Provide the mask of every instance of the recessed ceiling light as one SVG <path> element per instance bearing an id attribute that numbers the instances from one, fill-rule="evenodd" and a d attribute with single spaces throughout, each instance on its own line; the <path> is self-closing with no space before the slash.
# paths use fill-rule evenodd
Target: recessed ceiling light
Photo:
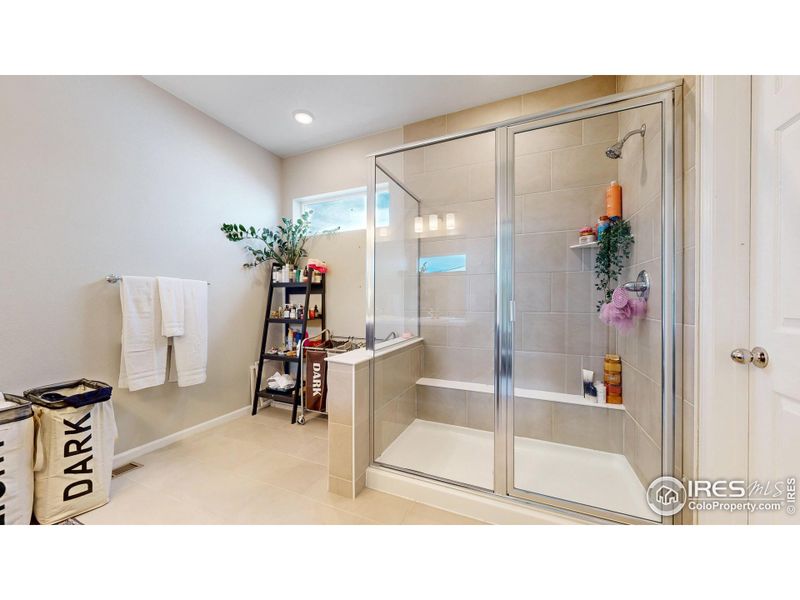
<path id="1" fill-rule="evenodd" d="M 306 125 L 311 124 L 314 119 L 313 115 L 309 111 L 303 110 L 296 110 L 293 114 L 295 120 L 299 123 Z"/>

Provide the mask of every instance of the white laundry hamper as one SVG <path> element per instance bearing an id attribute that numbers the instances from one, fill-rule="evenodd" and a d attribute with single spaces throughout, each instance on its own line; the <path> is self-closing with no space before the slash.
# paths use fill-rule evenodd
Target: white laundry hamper
<path id="1" fill-rule="evenodd" d="M 26 525 L 31 523 L 34 489 L 34 421 L 31 403 L 20 397 L 7 394 L 0 394 L 0 525 Z"/>
<path id="2" fill-rule="evenodd" d="M 34 502 L 33 511 L 37 521 L 42 524 L 51 524 L 76 516 L 105 504 L 109 500 L 114 448 L 117 431 L 111 399 L 112 388 L 105 383 L 84 379 L 70 382 L 50 385 L 26 391 L 25 398 L 33 403 L 34 418 L 36 423 L 36 456 L 34 472 Z"/>

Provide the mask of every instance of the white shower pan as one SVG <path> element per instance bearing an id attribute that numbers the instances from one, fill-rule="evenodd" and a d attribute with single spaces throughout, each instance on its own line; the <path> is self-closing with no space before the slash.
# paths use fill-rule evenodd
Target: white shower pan
<path id="1" fill-rule="evenodd" d="M 651 520 L 654 515 L 646 503 L 644 487 L 623 455 L 523 437 L 515 437 L 514 475 L 517 488 Z M 415 419 L 375 461 L 378 462 L 489 490 L 493 488 L 494 440 L 491 432 L 441 423 Z"/>

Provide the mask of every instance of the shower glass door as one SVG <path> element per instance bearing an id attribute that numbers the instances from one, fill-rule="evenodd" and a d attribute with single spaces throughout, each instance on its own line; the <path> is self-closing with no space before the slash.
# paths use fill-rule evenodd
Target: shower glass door
<path id="1" fill-rule="evenodd" d="M 674 110 L 674 88 L 663 86 L 641 95 L 615 96 L 540 116 L 409 144 L 371 156 L 367 232 L 368 286 L 367 345 L 373 353 L 370 411 L 371 462 L 377 466 L 601 518 L 625 522 L 670 522 L 649 508 L 644 491 L 662 474 L 680 475 L 680 462 L 675 469 L 675 365 L 682 362 L 675 345 L 676 258 L 675 254 L 676 174 L 679 170 L 680 111 Z M 598 390 L 605 390 L 605 403 L 597 402 Z"/>
<path id="2" fill-rule="evenodd" d="M 646 489 L 663 471 L 664 398 L 672 396 L 671 377 L 665 394 L 662 372 L 671 373 L 672 336 L 662 337 L 662 330 L 672 331 L 672 292 L 662 301 L 662 276 L 673 272 L 672 235 L 662 236 L 663 227 L 672 232 L 672 112 L 672 92 L 659 97 L 650 97 L 511 127 L 507 135 L 509 212 L 513 212 L 513 310 L 512 386 L 506 388 L 506 437 L 508 492 L 513 495 L 611 518 L 661 521 L 646 503 Z M 617 291 L 611 304 L 613 290 L 628 282 L 636 282 L 639 272 L 646 272 L 650 283 L 647 299 L 635 292 Z M 661 133 L 669 127 L 668 145 Z M 598 404 L 597 388 L 606 401 Z"/>
<path id="3" fill-rule="evenodd" d="M 496 234 L 495 131 L 490 131 L 382 154 L 375 158 L 374 273 L 374 296 L 372 332 L 375 352 L 372 401 L 372 453 L 375 464 L 488 491 L 494 491 L 495 424 L 494 409 Z M 386 190 L 382 201 L 379 190 Z M 379 219 L 382 210 L 388 216 Z"/>

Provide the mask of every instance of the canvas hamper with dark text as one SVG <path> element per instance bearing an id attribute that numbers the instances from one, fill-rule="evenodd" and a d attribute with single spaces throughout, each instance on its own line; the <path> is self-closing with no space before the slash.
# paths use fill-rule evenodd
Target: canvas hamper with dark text
<path id="1" fill-rule="evenodd" d="M 9 394 L 0 394 L 0 525 L 23 525 L 30 524 L 31 520 L 34 492 L 34 421 L 31 403 L 20 397 Z"/>
<path id="2" fill-rule="evenodd" d="M 99 507 L 108 502 L 115 442 L 117 431 L 111 399 L 112 388 L 105 383 L 84 379 L 45 386 L 26 391 L 24 396 L 32 402 L 36 428 L 36 457 L 34 473 L 34 515 L 39 523 L 52 524 Z"/>
<path id="3" fill-rule="evenodd" d="M 306 352 L 306 389 L 305 393 L 306 401 L 306 406 L 309 410 L 326 412 L 327 381 L 327 365 L 326 361 L 327 353 L 325 349 L 315 349 L 309 348 Z"/>

